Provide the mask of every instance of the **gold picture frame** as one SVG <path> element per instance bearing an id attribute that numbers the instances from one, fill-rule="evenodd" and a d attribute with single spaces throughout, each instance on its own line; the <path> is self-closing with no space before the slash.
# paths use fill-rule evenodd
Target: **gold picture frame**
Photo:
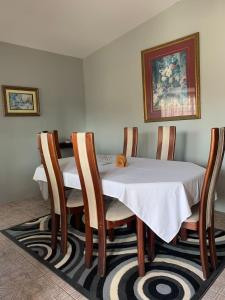
<path id="1" fill-rule="evenodd" d="M 197 119 L 201 118 L 200 99 L 200 74 L 199 51 L 199 32 L 195 33 L 167 43 L 148 49 L 141 51 L 142 63 L 143 93 L 144 103 L 144 122 L 150 122 L 191 119 Z"/>
<path id="2" fill-rule="evenodd" d="M 4 85 L 3 84 L 2 88 L 4 111 L 5 116 L 40 116 L 39 95 L 38 88 L 12 86 Z"/>

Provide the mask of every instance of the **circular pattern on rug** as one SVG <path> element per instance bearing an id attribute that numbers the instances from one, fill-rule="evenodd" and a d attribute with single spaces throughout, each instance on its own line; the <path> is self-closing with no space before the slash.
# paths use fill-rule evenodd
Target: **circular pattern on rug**
<path id="1" fill-rule="evenodd" d="M 66 256 L 61 255 L 60 244 L 61 236 L 59 232 L 56 250 L 52 251 L 51 246 L 51 220 L 49 216 L 44 217 L 16 226 L 7 230 L 7 235 L 27 249 L 27 251 L 35 255 L 38 260 L 43 262 L 73 286 L 84 294 L 88 299 L 119 300 L 142 300 L 146 299 L 161 300 L 171 300 L 190 299 L 197 294 L 200 288 L 204 283 L 199 257 L 199 241 L 197 235 L 191 234 L 186 241 L 178 241 L 176 246 L 157 241 L 156 248 L 156 256 L 153 262 L 149 263 L 146 256 L 146 272 L 145 276 L 140 278 L 138 274 L 137 257 L 137 241 L 135 232 L 129 230 L 125 227 L 115 231 L 115 239 L 113 242 L 107 241 L 107 262 L 106 273 L 104 277 L 100 277 L 97 273 L 98 263 L 98 236 L 95 230 L 93 240 L 94 244 L 93 259 L 93 263 L 90 269 L 86 268 L 84 259 L 85 239 L 84 227 L 81 223 L 80 229 L 75 229 L 70 225 L 68 229 L 68 246 Z M 218 258 L 218 262 L 225 252 L 225 233 L 221 231 L 216 231 L 216 243 Z"/>
<path id="2" fill-rule="evenodd" d="M 174 279 L 176 276 L 171 277 L 160 275 L 162 276 L 157 276 L 156 276 L 152 278 L 148 278 L 140 288 L 138 289 L 143 288 L 138 292 L 142 292 L 139 294 L 142 299 L 146 298 L 147 299 L 163 299 L 161 300 L 168 299 L 184 299 L 184 295 L 186 298 L 187 296 L 184 291 L 186 287 L 182 287 L 184 286 L 178 280 Z M 148 275 L 154 276 L 154 273 L 155 273 L 159 275 L 160 273 L 161 272 L 153 272 Z M 190 295 L 191 294 L 187 292 L 186 294 Z"/>
<path id="3" fill-rule="evenodd" d="M 156 286 L 157 293 L 158 292 L 162 295 L 167 295 L 171 294 L 172 290 L 172 289 L 168 283 L 166 282 L 167 283 L 162 283 L 163 280 L 162 279 L 160 284 L 159 282 Z"/>
<path id="4" fill-rule="evenodd" d="M 189 299 L 194 295 L 201 284 L 203 280 L 197 274 L 202 275 L 199 271 L 199 267 L 196 263 L 183 259 L 174 260 L 174 257 L 165 256 L 161 255 L 156 262 L 151 264 L 146 263 L 146 272 L 145 276 L 140 278 L 138 274 L 137 263 L 136 257 L 128 258 L 124 257 L 124 259 L 119 262 L 115 260 L 108 263 L 108 267 L 112 269 L 107 275 L 104 282 L 102 299 L 140 299 L 174 299 L 178 300 L 183 299 Z M 113 264 L 117 266 L 112 267 Z"/>

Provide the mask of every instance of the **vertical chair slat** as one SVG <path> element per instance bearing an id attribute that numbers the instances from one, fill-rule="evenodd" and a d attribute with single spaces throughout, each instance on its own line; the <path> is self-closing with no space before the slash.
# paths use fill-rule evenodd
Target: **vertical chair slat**
<path id="1" fill-rule="evenodd" d="M 158 127 L 158 141 L 157 148 L 156 159 L 165 160 L 173 160 L 174 158 L 175 147 L 176 137 L 176 127 L 174 126 L 167 127 L 165 126 L 162 126 Z"/>
<path id="2" fill-rule="evenodd" d="M 124 130 L 124 139 L 123 154 L 127 157 L 135 157 L 137 154 L 138 136 L 138 128 L 136 127 L 125 127 Z"/>

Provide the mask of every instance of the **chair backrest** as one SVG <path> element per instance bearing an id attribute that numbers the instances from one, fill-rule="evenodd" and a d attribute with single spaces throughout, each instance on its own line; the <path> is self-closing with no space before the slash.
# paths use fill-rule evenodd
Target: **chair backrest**
<path id="1" fill-rule="evenodd" d="M 37 138 L 38 142 L 38 147 L 40 151 L 41 158 L 45 171 L 48 183 L 49 192 L 51 201 L 51 209 L 55 212 L 53 213 L 59 214 L 66 213 L 66 202 L 64 190 L 64 183 L 62 174 L 59 165 L 54 133 L 47 132 L 43 132 L 38 134 Z"/>
<path id="2" fill-rule="evenodd" d="M 225 147 L 225 127 L 219 129 L 214 127 L 211 131 L 211 142 L 209 158 L 204 180 L 203 186 L 201 194 L 200 213 L 200 225 L 207 228 L 212 224 L 213 220 L 214 206 L 215 194 L 215 190 L 223 160 Z"/>
<path id="3" fill-rule="evenodd" d="M 156 159 L 163 160 L 173 160 L 174 158 L 175 149 L 176 135 L 176 127 L 174 126 L 167 127 L 165 126 L 162 126 L 158 127 L 158 141 L 157 148 Z"/>
<path id="4" fill-rule="evenodd" d="M 105 215 L 104 202 L 103 198 L 101 181 L 97 164 L 94 142 L 94 135 L 92 132 L 82 133 L 72 132 L 72 141 L 74 153 L 75 160 L 80 180 L 82 191 L 84 203 L 85 215 L 85 224 L 86 224 L 94 228 L 97 228 L 101 226 L 105 228 Z"/>
<path id="5" fill-rule="evenodd" d="M 123 154 L 127 157 L 136 157 L 137 153 L 138 137 L 138 128 L 136 127 L 125 127 L 124 130 L 124 139 Z"/>
<path id="6" fill-rule="evenodd" d="M 60 147 L 59 142 L 58 134 L 58 130 L 54 130 L 52 131 L 53 135 L 54 135 L 56 148 L 58 159 L 62 158 Z M 42 131 L 43 133 L 47 133 L 50 131 L 44 130 L 46 131 Z"/>
<path id="7" fill-rule="evenodd" d="M 57 130 L 53 130 L 54 138 L 55 138 L 55 142 L 57 154 L 58 159 L 62 158 L 60 147 L 59 142 L 58 131 Z"/>

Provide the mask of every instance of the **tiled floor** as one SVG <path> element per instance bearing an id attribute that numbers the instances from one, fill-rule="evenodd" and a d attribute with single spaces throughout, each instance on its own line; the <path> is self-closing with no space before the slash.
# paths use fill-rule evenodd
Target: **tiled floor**
<path id="1" fill-rule="evenodd" d="M 82 300 L 87 299 L 51 271 L 36 260 L 23 250 L 0 233 L 0 300 L 39 300 L 49 300 L 53 299 L 64 300 L 69 300 L 76 299 Z M 26 200 L 5 204 L 0 204 L 0 229 L 4 229 L 23 222 L 49 213 L 49 206 L 47 202 L 42 200 Z"/>
<path id="2" fill-rule="evenodd" d="M 68 284 L 32 257 L 31 256 L 0 233 L 0 300 L 29 300 L 33 299 L 48 300 L 54 299 L 63 300 L 69 300 L 76 299 L 82 300 L 87 299 L 79 293 Z M 4 229 L 23 222 L 49 213 L 49 206 L 47 201 L 33 199 L 4 204 L 0 204 L 0 229 Z M 225 270 L 224 270 L 203 298 L 205 300 L 225 300 Z M 225 229 L 225 214 L 216 213 L 216 227 L 218 228 Z"/>

